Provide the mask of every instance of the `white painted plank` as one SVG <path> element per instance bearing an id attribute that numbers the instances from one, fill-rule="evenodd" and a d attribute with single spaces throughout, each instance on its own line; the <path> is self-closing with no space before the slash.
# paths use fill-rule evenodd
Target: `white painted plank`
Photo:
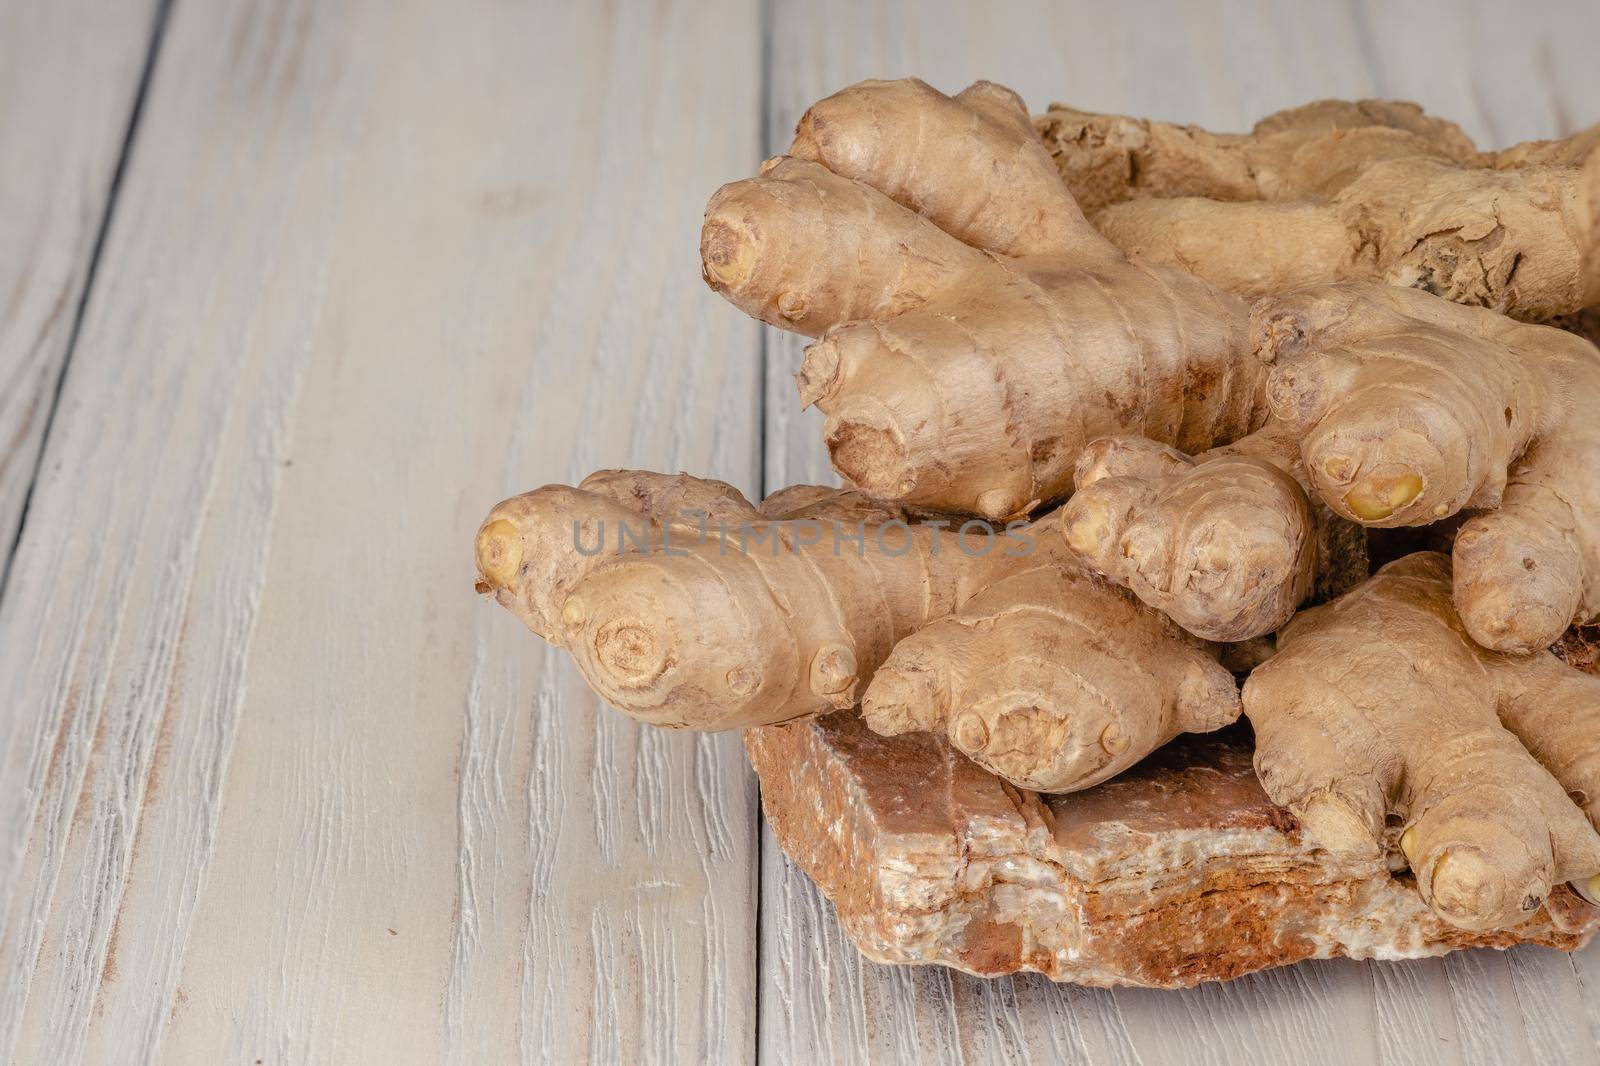
<path id="1" fill-rule="evenodd" d="M 1502 147 L 1524 140 L 1565 136 L 1600 121 L 1600 63 L 1595 62 L 1593 43 L 1600 28 L 1600 6 L 1589 0 L 1546 0 L 1526 7 L 1478 2 L 1460 8 L 1382 0 L 1366 0 L 1354 9 L 1377 94 L 1416 100 L 1434 112 L 1457 121 L 1482 147 Z"/>
<path id="2" fill-rule="evenodd" d="M 750 3 L 683 4 L 621 14 L 589 5 L 181 2 L 173 12 L 45 459 L 47 466 L 0 615 L 0 832 L 0 1062 L 244 1062 L 749 1061 L 754 1045 L 755 791 L 736 739 L 648 732 L 596 704 L 566 664 L 472 590 L 471 537 L 482 513 L 501 496 L 611 463 L 693 468 L 756 487 L 757 332 L 701 286 L 694 261 L 700 209 L 711 187 L 758 158 L 758 16 Z"/>
<path id="3" fill-rule="evenodd" d="M 0 5 L 0 575 L 4 574 L 38 459 L 96 241 L 104 217 L 155 21 L 156 0 L 137 0 L 111 5 L 85 0 L 11 0 Z"/>
<path id="4" fill-rule="evenodd" d="M 803 5 L 779 1 L 771 28 L 770 154 L 782 151 L 808 103 L 860 78 L 916 74 L 949 92 L 985 77 L 1016 87 L 1037 111 L 1055 99 L 1085 107 L 1242 130 L 1268 112 L 1324 96 L 1401 95 L 1460 122 L 1486 145 L 1562 134 L 1600 118 L 1600 74 L 1590 44 L 1600 37 L 1600 5 L 1576 3 L 1498 10 L 1495 5 L 1231 3 L 831 3 Z M 779 851 L 769 831 L 763 834 L 761 1051 L 767 1062 L 1133 1063 L 1345 1062 L 1440 1063 L 1600 1062 L 1600 1013 L 1592 993 L 1600 984 L 1600 947 L 1573 958 L 1535 948 L 1396 964 L 1310 963 L 1186 992 L 1060 988 L 1034 976 L 986 982 L 935 969 L 894 969 L 863 962 L 838 928 L 828 904 Z M 791 376 L 799 364 L 801 343 L 768 329 L 768 485 L 832 478 L 820 442 L 820 416 L 797 412 Z"/>

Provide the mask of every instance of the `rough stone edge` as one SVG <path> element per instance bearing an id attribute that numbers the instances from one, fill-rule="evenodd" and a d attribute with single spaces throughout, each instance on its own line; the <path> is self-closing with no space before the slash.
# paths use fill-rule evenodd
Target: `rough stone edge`
<path id="1" fill-rule="evenodd" d="M 1570 951 L 1586 943 L 1600 921 L 1600 914 L 1562 886 L 1529 922 L 1510 931 L 1470 935 L 1434 919 L 1405 878 L 1392 875 L 1384 862 L 1339 863 L 1304 842 L 1292 817 L 1266 800 L 1248 769 L 1246 741 L 1196 738 L 1181 742 L 1117 780 L 1076 796 L 1046 798 L 1013 789 L 927 734 L 877 738 L 847 712 L 822 719 L 746 731 L 746 746 L 762 784 L 763 808 L 781 846 L 833 903 L 843 927 L 865 956 L 882 963 L 946 965 L 981 977 L 1036 970 L 1054 980 L 1099 986 L 1186 987 L 1316 957 L 1416 959 L 1474 946 L 1506 947 L 1526 941 Z M 1153 811 L 1208 810 L 1194 825 L 1139 828 L 1138 818 L 1108 817 L 1106 811 L 1138 812 L 1143 805 Z M 1162 793 L 1184 795 L 1183 804 L 1160 803 Z"/>

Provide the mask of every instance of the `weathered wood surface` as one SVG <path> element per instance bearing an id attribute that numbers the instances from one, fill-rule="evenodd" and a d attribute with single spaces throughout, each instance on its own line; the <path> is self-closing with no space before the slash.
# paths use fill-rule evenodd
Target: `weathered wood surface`
<path id="1" fill-rule="evenodd" d="M 112 187 L 156 25 L 157 0 L 135 0 L 111 5 L 85 0 L 15 0 L 0 5 L 0 581 L 5 572 L 37 464 L 98 238 L 111 200 Z"/>
<path id="2" fill-rule="evenodd" d="M 685 466 L 756 487 L 759 370 L 755 327 L 705 293 L 694 268 L 699 216 L 707 190 L 759 157 L 758 21 L 753 4 L 688 4 L 627 14 L 588 5 L 179 2 L 171 14 L 0 617 L 0 826 L 0 1062 L 344 1063 L 747 1060 L 754 1043 L 756 794 L 736 738 L 644 732 L 597 705 L 565 663 L 472 593 L 471 533 L 501 496 L 608 464 Z"/>
<path id="3" fill-rule="evenodd" d="M 1600 118 L 1600 72 L 1591 43 L 1600 38 L 1600 5 L 1578 2 L 1513 8 L 1491 4 L 1140 3 L 868 4 L 832 0 L 822 5 L 777 3 L 770 28 L 769 153 L 781 152 L 808 103 L 857 79 L 915 73 L 948 92 L 985 77 L 1016 88 L 1037 112 L 1052 101 L 1241 130 L 1272 110 L 1324 96 L 1407 97 L 1459 122 L 1484 145 L 1562 134 Z M 985 982 L 938 969 L 893 969 L 862 962 L 813 886 L 781 855 L 770 833 L 763 833 L 761 1050 L 763 1061 L 829 1064 L 863 1062 L 1172 1064 L 1263 1062 L 1328 1063 L 1597 1063 L 1600 1055 L 1600 944 L 1574 958 L 1539 948 L 1461 953 L 1441 960 L 1393 964 L 1309 963 L 1187 992 L 1063 988 L 1035 976 Z M 797 412 L 791 376 L 799 365 L 801 343 L 769 329 L 767 475 L 770 485 L 829 477 L 817 415 Z"/>
<path id="4" fill-rule="evenodd" d="M 9 542 L 49 409 L 53 367 L 69 367 L 0 614 L 0 1061 L 229 1063 L 604 1061 L 937 1062 L 1598 1062 L 1600 956 L 1525 950 L 1398 965 L 1310 964 L 1187 993 L 1103 992 L 863 964 L 817 894 L 764 837 L 758 866 L 754 787 L 735 739 L 643 732 L 595 703 L 564 661 L 470 594 L 470 536 L 499 496 L 622 462 L 711 473 L 751 490 L 826 476 L 813 417 L 795 410 L 796 342 L 756 328 L 701 287 L 694 257 L 700 210 L 709 191 L 781 148 L 808 102 L 857 78 L 917 73 L 947 90 L 992 76 L 1028 97 L 1240 128 L 1269 110 L 1326 94 L 1412 96 L 1490 144 L 1563 132 L 1600 116 L 1599 9 L 1588 1 L 1546 5 L 938 3 L 591 5 L 178 1 L 169 16 L 75 346 L 53 300 L 75 310 L 147 47 L 153 7 L 0 0 L 0 366 L 0 439 L 11 440 L 31 402 L 11 382 L 48 385 L 0 480 L 0 541 Z M 4 302 L 34 262 L 20 311 Z"/>

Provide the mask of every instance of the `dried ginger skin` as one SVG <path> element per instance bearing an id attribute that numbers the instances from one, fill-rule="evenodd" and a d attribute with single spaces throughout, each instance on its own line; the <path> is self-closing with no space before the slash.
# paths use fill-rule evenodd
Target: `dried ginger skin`
<path id="1" fill-rule="evenodd" d="M 1413 103 L 1377 100 L 1353 101 L 1323 100 L 1273 114 L 1259 122 L 1250 134 L 1218 134 L 1193 126 L 1086 112 L 1056 102 L 1033 122 L 1062 177 L 1083 210 L 1091 216 L 1112 205 L 1140 199 L 1202 198 L 1225 202 L 1305 198 L 1320 188 L 1337 187 L 1372 160 L 1420 155 L 1466 164 L 1478 158 L 1476 147 L 1455 123 L 1429 116 Z"/>
<path id="2" fill-rule="evenodd" d="M 1479 152 L 1454 124 L 1426 116 L 1415 105 L 1380 101 L 1323 101 L 1269 116 L 1247 135 L 1214 134 L 1196 127 L 1081 112 L 1058 104 L 1034 121 L 1064 180 L 1101 231 L 1137 261 L 1178 265 L 1246 298 L 1341 280 L 1372 280 L 1424 289 L 1453 301 L 1491 308 L 1528 321 L 1570 313 L 1600 301 L 1600 217 L 1592 207 L 1600 179 L 1600 124 L 1561 141 L 1529 142 L 1498 152 Z"/>
<path id="3" fill-rule="evenodd" d="M 1571 669 L 1546 651 L 1527 658 L 1483 650 L 1463 629 L 1452 607 L 1450 561 L 1439 553 L 1418 553 L 1385 566 L 1362 586 L 1329 604 L 1299 613 L 1279 634 L 1277 655 L 1253 671 L 1243 690 L 1245 710 L 1256 732 L 1256 770 L 1269 796 L 1295 813 L 1320 845 L 1338 852 L 1377 853 L 1389 813 L 1404 819 L 1403 847 L 1425 899 L 1443 919 L 1468 930 L 1504 928 L 1524 920 L 1541 906 L 1552 885 L 1565 881 L 1587 882 L 1600 873 L 1600 835 L 1594 831 L 1596 784 L 1600 784 L 1600 680 Z M 1562 714 L 1550 714 L 1552 695 L 1562 696 Z M 1586 809 L 1568 795 L 1585 797 Z"/>
<path id="4" fill-rule="evenodd" d="M 592 688 L 614 706 L 651 725 L 708 730 L 772 724 L 854 706 L 866 695 L 870 721 L 888 733 L 924 728 L 948 733 L 959 748 L 1026 787 L 1063 791 L 1084 787 L 1131 764 L 1179 732 L 1219 728 L 1239 716 L 1237 687 L 1213 646 L 1190 636 L 1122 590 L 1107 585 L 1070 559 L 1053 521 L 992 533 L 917 522 L 901 510 L 848 491 L 800 485 L 778 492 L 757 509 L 725 483 L 636 471 L 601 471 L 576 488 L 551 485 L 500 503 L 479 528 L 477 560 L 482 587 L 548 641 L 569 651 Z M 937 698 L 906 701 L 908 671 L 930 659 L 941 669 Z M 896 666 L 879 686 L 873 678 L 887 658 Z M 929 624 L 950 615 L 959 625 Z"/>
<path id="5" fill-rule="evenodd" d="M 1583 307 L 1590 308 L 1600 307 L 1600 146 L 1589 153 L 1580 175 L 1578 195 L 1575 212 L 1577 229 L 1588 236 L 1581 254 L 1585 265 Z"/>

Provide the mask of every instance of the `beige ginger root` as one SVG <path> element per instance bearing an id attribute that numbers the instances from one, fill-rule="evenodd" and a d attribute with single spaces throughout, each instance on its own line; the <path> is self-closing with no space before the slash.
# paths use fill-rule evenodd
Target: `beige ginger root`
<path id="1" fill-rule="evenodd" d="M 1238 717 L 1231 675 L 1216 662 L 1214 650 L 1181 638 L 1170 621 L 1069 565 L 1043 564 L 1015 571 L 985 588 L 955 611 L 901 640 L 867 686 L 862 701 L 863 720 L 875 731 L 886 736 L 915 731 L 943 732 L 964 755 L 1019 787 L 1042 792 L 1073 792 L 1116 776 L 1180 733 L 1217 730 Z M 1054 542 L 1061 535 L 1054 529 L 1040 532 Z"/>
<path id="2" fill-rule="evenodd" d="M 1105 585 L 1067 558 L 1059 531 L 1046 524 L 994 531 L 909 522 L 903 513 L 850 492 L 798 486 L 773 495 L 758 510 L 721 482 L 629 471 L 594 474 L 577 488 L 551 485 L 495 506 L 476 538 L 480 585 L 548 642 L 568 649 L 591 686 L 609 702 L 645 723 L 677 728 L 720 729 L 776 723 L 855 705 L 865 693 L 869 722 L 885 732 L 940 729 L 973 758 L 1026 788 L 1066 791 L 1104 780 L 1180 732 L 1215 729 L 1238 717 L 1237 689 L 1214 648 L 1189 636 L 1124 592 Z"/>
<path id="3" fill-rule="evenodd" d="M 1265 436 L 1297 437 L 1300 467 L 1321 500 L 1338 515 L 1371 526 L 1421 525 L 1463 512 L 1472 516 L 1459 530 L 1453 546 L 1455 605 L 1468 632 L 1488 649 L 1525 653 L 1549 646 L 1572 624 L 1600 615 L 1600 424 L 1583 405 L 1600 395 L 1600 349 L 1566 331 L 1520 323 L 1484 309 L 1456 305 L 1411 289 L 1349 284 L 1321 287 L 1256 305 L 1252 331 L 1257 352 L 1274 366 L 1269 390 L 1276 424 Z"/>
<path id="4" fill-rule="evenodd" d="M 1289 474 L 1338 517 L 1378 528 L 1420 524 L 1466 513 L 1454 542 L 1455 602 L 1467 630 L 1486 648 L 1525 653 L 1549 646 L 1571 625 L 1600 615 L 1600 424 L 1581 405 L 1582 398 L 1600 396 L 1600 350 L 1565 331 L 1513 321 L 1483 309 L 1454 305 L 1412 290 L 1355 283 L 1326 286 L 1258 303 L 1253 314 L 1253 346 L 1272 367 L 1267 390 L 1274 420 L 1261 432 L 1208 454 L 1198 466 L 1149 444 L 1098 441 L 1080 461 L 1078 492 L 1063 518 L 1071 546 L 1096 570 L 1126 585 L 1199 635 L 1229 640 L 1272 631 L 1305 598 L 1307 557 L 1290 552 L 1309 543 L 1306 527 L 1337 538 L 1340 530 L 1288 484 Z M 1311 572 L 1327 575 L 1333 556 L 1325 538 Z M 1243 553 L 1227 564 L 1230 545 Z"/>
<path id="5" fill-rule="evenodd" d="M 1372 101 L 1322 101 L 1269 116 L 1245 135 L 1216 134 L 1190 126 L 1087 113 L 1056 104 L 1035 123 L 1062 176 L 1098 228 L 1138 262 L 1176 264 L 1247 298 L 1340 280 L 1373 280 L 1424 289 L 1457 302 L 1483 306 L 1527 320 L 1547 319 L 1600 302 L 1600 124 L 1561 141 L 1524 143 L 1499 152 L 1480 152 L 1455 124 L 1424 115 L 1414 104 Z"/>
<path id="6" fill-rule="evenodd" d="M 1422 552 L 1387 565 L 1364 584 L 1332 603 L 1300 613 L 1278 634 L 1278 653 L 1254 671 L 1244 686 L 1244 708 L 1256 731 L 1256 770 L 1269 797 L 1292 810 L 1317 843 L 1335 852 L 1377 852 L 1390 814 L 1403 823 L 1401 846 L 1424 896 L 1440 917 L 1463 928 L 1484 929 L 1513 926 L 1539 908 L 1554 884 L 1572 880 L 1593 899 L 1600 884 L 1600 727 L 1600 680 L 1570 668 L 1546 650 L 1527 657 L 1488 652 L 1467 636 L 1451 605 L 1451 568 L 1444 555 Z"/>
<path id="7" fill-rule="evenodd" d="M 799 377 L 801 399 L 827 414 L 824 433 L 836 469 L 868 494 L 935 509 L 1007 519 L 1071 491 L 1073 462 L 1090 439 L 1109 434 L 1143 435 L 1192 453 L 1247 433 L 1264 417 L 1264 368 L 1247 357 L 1247 307 L 1179 269 L 1136 267 L 1091 228 L 1055 172 L 1016 94 L 984 81 L 951 98 L 917 80 L 861 83 L 814 105 L 802 120 L 789 155 L 767 162 L 758 178 L 726 185 L 711 200 L 701 236 L 706 281 L 740 308 L 774 325 L 821 339 L 809 349 Z"/>
<path id="8" fill-rule="evenodd" d="M 1144 457 L 1137 470 L 1100 470 L 1099 456 L 1118 441 L 1097 442 L 1080 463 L 1079 491 L 1062 519 L 1072 548 L 1089 564 L 1204 637 L 1227 640 L 1266 633 L 1286 619 L 1308 590 L 1306 556 L 1290 552 L 1309 543 L 1308 526 L 1325 537 L 1339 530 L 1297 493 L 1289 474 L 1339 518 L 1379 527 L 1422 525 L 1461 513 L 1471 515 L 1454 538 L 1455 603 L 1467 630 L 1486 648 L 1525 653 L 1549 646 L 1573 623 L 1596 618 L 1600 606 L 1600 426 L 1580 405 L 1581 398 L 1600 396 L 1600 350 L 1567 332 L 1511 320 L 1483 309 L 1454 305 L 1414 290 L 1354 283 L 1303 290 L 1293 296 L 1259 301 L 1253 313 L 1253 346 L 1272 368 L 1267 389 L 1273 420 L 1259 433 L 1213 452 L 1195 467 L 1183 455 L 1160 456 L 1156 445 L 1123 444 L 1116 453 Z M 1328 573 L 1325 539 L 1309 572 Z M 1243 552 L 1228 563 L 1230 545 Z"/>
<path id="9" fill-rule="evenodd" d="M 1304 490 L 1289 473 L 1270 461 L 1221 449 L 1197 461 L 1175 450 L 1140 438 L 1101 438 L 1084 451 L 1075 470 L 1078 489 L 1062 510 L 1061 525 L 1068 547 L 1097 572 L 1129 588 L 1144 602 L 1164 612 L 1189 632 L 1216 641 L 1240 641 L 1270 633 L 1285 623 L 1316 588 L 1318 577 L 1339 567 L 1364 569 L 1364 550 L 1341 560 L 1319 550 L 1326 542 L 1319 532 L 1333 521 L 1316 513 Z"/>
<path id="10" fill-rule="evenodd" d="M 871 495 L 940 510 L 1007 518 L 1072 492 L 1077 457 L 1097 437 L 1137 435 L 1194 455 L 1224 445 L 1231 456 L 1269 463 L 1301 480 L 1335 515 L 1366 525 L 1427 524 L 1466 509 L 1489 512 L 1505 498 L 1507 514 L 1482 517 L 1493 537 L 1466 538 L 1458 552 L 1460 606 L 1473 633 L 1500 650 L 1528 649 L 1595 615 L 1594 493 L 1579 462 L 1553 469 L 1547 457 L 1587 454 L 1588 437 L 1568 439 L 1574 398 L 1592 394 L 1593 348 L 1488 326 L 1492 314 L 1390 286 L 1352 283 L 1264 301 L 1252 313 L 1241 301 L 1179 270 L 1134 264 L 1094 234 L 1057 176 L 1015 93 L 983 82 L 951 98 L 915 80 L 861 83 L 816 104 L 801 122 L 790 155 L 767 163 L 762 177 L 726 186 L 712 198 L 701 238 L 707 280 L 742 309 L 778 326 L 815 336 L 799 376 L 801 397 L 827 413 L 824 432 L 836 469 Z M 1208 562 L 1160 564 L 1145 587 L 1113 566 L 1100 569 L 1210 635 L 1267 632 L 1305 586 L 1293 519 L 1280 521 L 1283 588 L 1273 589 L 1269 572 L 1221 578 Z M 1184 553 L 1220 539 L 1201 514 L 1185 518 Z M 1198 494 L 1168 493 L 1137 525 Z M 1250 594 L 1205 597 L 1202 587 L 1219 582 Z M 1343 337 L 1354 346 L 1330 354 L 1316 347 Z M 1324 318 L 1340 319 L 1339 331 L 1307 332 Z M 1221 472 L 1207 461 L 1195 474 L 1212 480 Z"/>

